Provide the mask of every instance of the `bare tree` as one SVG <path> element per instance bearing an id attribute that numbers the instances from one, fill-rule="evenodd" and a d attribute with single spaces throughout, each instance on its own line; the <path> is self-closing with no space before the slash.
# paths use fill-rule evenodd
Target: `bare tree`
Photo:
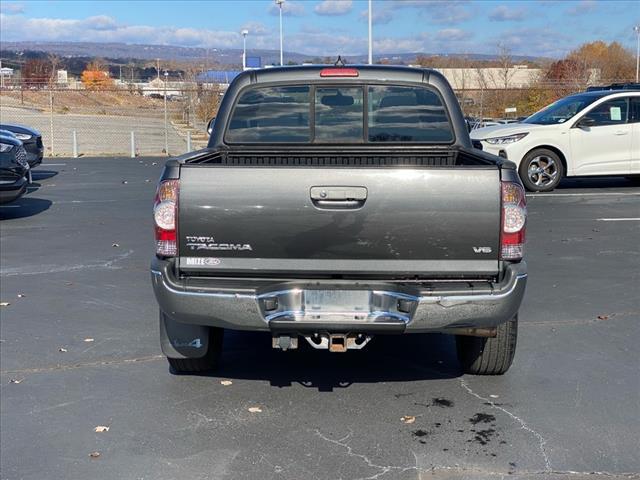
<path id="1" fill-rule="evenodd" d="M 49 80 L 48 82 L 51 89 L 57 82 L 57 76 L 58 68 L 60 64 L 60 59 L 57 55 L 53 54 L 48 54 L 48 61 L 51 66 Z"/>
<path id="2" fill-rule="evenodd" d="M 497 47 L 498 51 L 497 61 L 499 66 L 498 76 L 500 83 L 500 87 L 506 90 L 510 87 L 511 81 L 515 73 L 515 69 L 513 67 L 513 60 L 510 48 L 503 43 L 499 43 Z"/>

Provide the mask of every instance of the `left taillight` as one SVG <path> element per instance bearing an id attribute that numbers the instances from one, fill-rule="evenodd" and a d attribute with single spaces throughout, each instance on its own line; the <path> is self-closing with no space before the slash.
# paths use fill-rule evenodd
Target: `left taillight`
<path id="1" fill-rule="evenodd" d="M 501 242 L 501 253 L 500 258 L 504 260 L 519 260 L 523 258 L 524 252 L 527 213 L 525 192 L 520 184 L 506 181 L 502 183 L 502 217 Z"/>
<path id="2" fill-rule="evenodd" d="M 166 180 L 159 183 L 156 193 L 153 212 L 155 226 L 156 254 L 162 256 L 177 256 L 177 220 L 178 204 L 179 184 L 179 180 Z"/>

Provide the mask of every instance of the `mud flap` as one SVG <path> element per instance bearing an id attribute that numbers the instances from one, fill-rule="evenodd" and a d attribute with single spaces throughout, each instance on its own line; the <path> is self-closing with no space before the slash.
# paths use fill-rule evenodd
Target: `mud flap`
<path id="1" fill-rule="evenodd" d="M 209 348 L 209 327 L 205 326 L 188 324 L 177 322 L 173 320 L 160 310 L 160 341 L 163 354 L 169 358 L 181 359 L 190 358 L 200 358 L 205 356 Z"/>

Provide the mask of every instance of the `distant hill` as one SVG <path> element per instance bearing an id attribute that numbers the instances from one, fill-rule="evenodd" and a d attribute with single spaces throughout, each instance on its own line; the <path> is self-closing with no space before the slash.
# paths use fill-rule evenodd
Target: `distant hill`
<path id="1" fill-rule="evenodd" d="M 209 64 L 230 65 L 240 65 L 242 61 L 242 49 L 182 47 L 178 46 L 116 43 L 68 42 L 50 42 L 27 41 L 23 42 L 1 42 L 0 50 L 16 52 L 25 51 L 38 51 L 56 54 L 65 57 L 98 57 L 114 59 L 131 59 L 150 60 L 155 59 L 192 62 L 199 61 Z M 411 53 L 387 53 L 374 55 L 374 61 L 386 60 L 392 63 L 407 64 L 414 63 L 418 55 L 432 56 L 438 54 L 418 52 Z M 262 57 L 262 65 L 279 64 L 279 50 L 271 50 L 249 49 L 246 55 Z M 318 63 L 331 57 L 318 56 L 295 52 L 284 51 L 285 61 L 300 63 L 307 61 L 312 61 Z M 496 55 L 474 54 L 450 54 L 441 56 L 460 57 L 466 57 L 473 60 L 496 60 Z M 348 63 L 367 63 L 367 54 L 347 56 Z M 539 61 L 544 59 L 538 57 L 513 55 L 514 62 Z"/>

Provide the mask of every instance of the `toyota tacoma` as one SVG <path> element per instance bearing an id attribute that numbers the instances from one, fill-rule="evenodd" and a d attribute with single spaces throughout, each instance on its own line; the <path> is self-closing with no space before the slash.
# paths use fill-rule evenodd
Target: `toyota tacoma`
<path id="1" fill-rule="evenodd" d="M 525 194 L 514 163 L 473 148 L 455 93 L 442 75 L 432 70 L 402 67 L 337 65 L 275 68 L 243 72 L 232 82 L 223 98 L 207 148 L 168 160 L 159 181 L 154 208 L 156 250 L 151 267 L 152 284 L 160 309 L 161 346 L 174 372 L 198 372 L 215 368 L 220 358 L 224 329 L 271 332 L 272 347 L 289 351 L 305 340 L 314 348 L 337 352 L 364 348 L 374 335 L 436 333 L 455 335 L 458 356 L 463 372 L 488 375 L 503 374 L 511 365 L 516 346 L 518 311 L 524 294 L 527 275 L 523 257 L 526 217 Z"/>

